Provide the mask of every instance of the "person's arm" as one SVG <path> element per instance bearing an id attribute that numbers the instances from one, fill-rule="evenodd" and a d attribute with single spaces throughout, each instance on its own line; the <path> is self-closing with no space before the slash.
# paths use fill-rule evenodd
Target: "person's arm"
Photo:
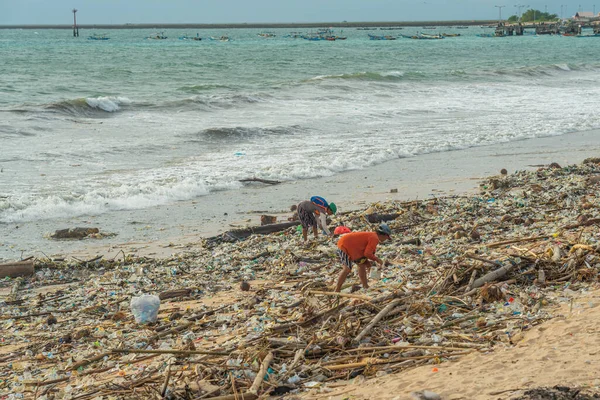
<path id="1" fill-rule="evenodd" d="M 376 239 L 372 240 L 369 240 L 369 241 L 365 249 L 365 257 L 376 262 L 381 265 L 382 263 L 383 265 L 383 260 L 382 260 L 375 255 L 375 252 L 379 241 Z"/>
<path id="2" fill-rule="evenodd" d="M 331 234 L 329 230 L 328 230 L 326 218 L 327 218 L 326 213 L 320 211 L 318 219 L 318 223 L 323 230 L 327 236 L 331 236 Z"/>

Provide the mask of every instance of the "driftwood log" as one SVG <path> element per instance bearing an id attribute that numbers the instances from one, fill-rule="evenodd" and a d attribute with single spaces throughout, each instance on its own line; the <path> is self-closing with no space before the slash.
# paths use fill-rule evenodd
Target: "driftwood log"
<path id="1" fill-rule="evenodd" d="M 510 262 L 491 272 L 474 281 L 471 287 L 472 289 L 477 288 L 482 286 L 486 283 L 494 281 L 504 276 L 510 272 L 517 264 Z"/>
<path id="2" fill-rule="evenodd" d="M 34 274 L 34 261 L 22 261 L 20 262 L 14 262 L 10 263 L 0 264 L 0 278 L 10 277 L 12 278 L 22 276 L 29 276 Z"/>
<path id="3" fill-rule="evenodd" d="M 367 220 L 371 223 L 375 223 L 393 220 L 397 218 L 402 214 L 398 213 L 386 214 L 381 214 L 375 213 L 374 214 L 370 214 L 366 216 Z"/>
<path id="4" fill-rule="evenodd" d="M 181 289 L 177 289 L 161 292 L 158 296 L 160 300 L 164 300 L 172 298 L 180 297 L 189 296 L 190 294 L 194 289 L 190 288 L 185 288 Z"/>
<path id="5" fill-rule="evenodd" d="M 244 183 L 247 182 L 258 182 L 273 185 L 280 184 L 281 182 L 279 181 L 262 179 L 254 177 L 255 178 L 240 179 L 239 181 Z"/>
<path id="6" fill-rule="evenodd" d="M 232 230 L 224 233 L 220 238 L 226 241 L 235 241 L 244 239 L 254 234 L 260 234 L 264 235 L 282 231 L 291 227 L 295 226 L 300 225 L 300 221 L 290 221 L 292 222 L 287 222 L 256 227 L 251 227 L 243 229 L 236 230 Z"/>

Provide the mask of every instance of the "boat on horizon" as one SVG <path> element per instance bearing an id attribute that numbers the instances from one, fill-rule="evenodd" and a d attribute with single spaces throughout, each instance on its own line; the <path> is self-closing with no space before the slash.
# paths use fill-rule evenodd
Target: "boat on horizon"
<path id="1" fill-rule="evenodd" d="M 370 40 L 396 40 L 397 38 L 393 36 L 389 35 L 374 35 L 370 34 L 368 35 Z"/>
<path id="2" fill-rule="evenodd" d="M 225 42 L 229 42 L 232 40 L 226 35 L 221 35 L 223 36 L 216 38 L 218 37 L 210 37 L 210 40 L 215 41 Z"/>
<path id="3" fill-rule="evenodd" d="M 151 35 L 147 37 L 146 38 L 146 39 L 153 40 L 163 40 L 167 39 L 167 36 L 164 35 L 164 32 L 158 32 L 156 33 Z"/>
<path id="4" fill-rule="evenodd" d="M 88 37 L 88 40 L 108 40 L 111 39 L 104 34 L 101 35 L 97 34 L 94 33 Z"/>
<path id="5" fill-rule="evenodd" d="M 191 40 L 200 41 L 203 39 L 199 36 L 198 32 L 195 37 L 193 36 L 189 36 L 186 34 L 182 36 L 179 37 L 179 40 Z"/>
<path id="6" fill-rule="evenodd" d="M 269 32 L 262 32 L 264 33 L 259 33 L 258 36 L 264 38 L 273 38 L 277 36 L 273 33 Z"/>

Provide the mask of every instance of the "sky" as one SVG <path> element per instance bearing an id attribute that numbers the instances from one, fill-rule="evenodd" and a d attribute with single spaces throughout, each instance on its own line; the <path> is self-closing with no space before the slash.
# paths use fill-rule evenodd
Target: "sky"
<path id="1" fill-rule="evenodd" d="M 501 9 L 503 19 L 530 8 L 561 15 L 561 8 L 565 17 L 571 16 L 578 11 L 594 11 L 596 7 L 594 1 L 598 2 L 596 12 L 600 11 L 600 0 L 538 0 L 520 2 L 501 0 L 228 0 L 0 0 L 0 25 L 29 24 L 72 24 L 72 8 L 78 8 L 78 24 L 171 23 L 252 23 L 329 22 L 463 20 L 486 20 L 497 19 Z"/>

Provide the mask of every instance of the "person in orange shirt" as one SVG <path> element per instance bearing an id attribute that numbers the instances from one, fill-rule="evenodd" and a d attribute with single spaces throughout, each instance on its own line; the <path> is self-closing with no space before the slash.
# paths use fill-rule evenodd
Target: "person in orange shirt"
<path id="1" fill-rule="evenodd" d="M 383 261 L 375 255 L 377 245 L 391 238 L 391 230 L 387 224 L 383 223 L 378 226 L 375 232 L 354 232 L 343 235 L 337 243 L 338 249 L 338 255 L 343 265 L 343 268 L 339 275 L 335 291 L 339 293 L 348 275 L 351 271 L 353 262 L 358 265 L 358 275 L 363 288 L 368 289 L 367 271 L 371 268 L 371 260 L 383 266 Z"/>

